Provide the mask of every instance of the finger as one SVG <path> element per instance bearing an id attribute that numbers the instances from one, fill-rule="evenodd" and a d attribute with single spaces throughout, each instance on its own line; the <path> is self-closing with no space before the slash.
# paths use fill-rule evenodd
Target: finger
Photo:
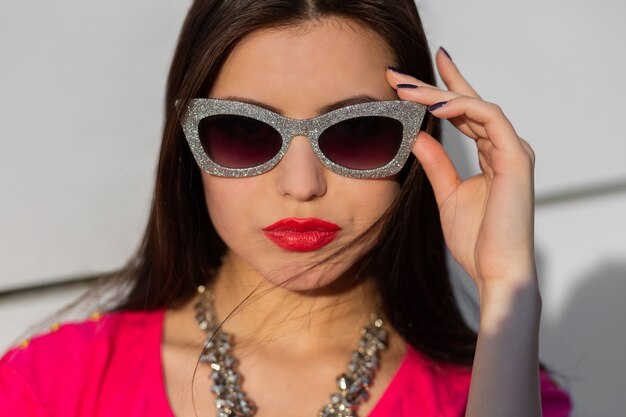
<path id="1" fill-rule="evenodd" d="M 412 88 L 405 84 L 398 84 L 397 93 L 400 99 L 413 101 L 430 106 L 431 105 L 439 102 L 452 100 L 454 98 L 459 97 L 459 94 L 449 91 L 442 90 L 438 88 L 427 85 L 416 87 L 418 88 Z"/>
<path id="2" fill-rule="evenodd" d="M 460 96 L 443 103 L 439 103 L 429 106 L 429 111 L 437 117 L 446 119 L 463 116 L 471 122 L 480 126 L 483 131 L 480 138 L 489 139 L 498 149 L 507 151 L 522 152 L 528 156 L 522 144 L 513 127 L 502 111 L 499 106 L 476 98 Z"/>
<path id="3" fill-rule="evenodd" d="M 461 74 L 458 68 L 444 48 L 440 47 L 435 56 L 437 67 L 442 80 L 449 90 L 459 94 L 477 98 L 481 98 L 478 94 L 465 79 Z"/>
<path id="4" fill-rule="evenodd" d="M 426 86 L 415 88 L 402 88 L 402 83 L 397 90 L 397 94 L 399 98 L 416 102 L 430 106 L 437 103 L 448 101 L 460 96 L 456 93 Z M 453 117 L 448 119 L 451 123 L 465 135 L 476 140 L 487 135 L 481 124 L 471 123 L 464 117 Z"/>
<path id="5" fill-rule="evenodd" d="M 397 84 L 411 84 L 419 86 L 426 86 L 436 88 L 435 86 L 431 85 L 420 80 L 410 75 L 401 72 L 397 69 L 392 69 L 389 67 L 385 74 L 388 81 L 394 89 Z"/>
<path id="6" fill-rule="evenodd" d="M 424 131 L 420 131 L 413 147 L 413 152 L 421 164 L 432 186 L 436 201 L 439 207 L 455 192 L 462 180 L 452 162 L 441 144 L 430 135 Z"/>

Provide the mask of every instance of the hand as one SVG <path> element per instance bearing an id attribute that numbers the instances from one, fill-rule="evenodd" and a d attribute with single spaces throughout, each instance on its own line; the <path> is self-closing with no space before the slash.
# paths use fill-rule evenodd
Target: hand
<path id="1" fill-rule="evenodd" d="M 510 122 L 497 105 L 483 101 L 461 74 L 450 58 L 440 49 L 436 55 L 437 68 L 449 91 L 427 84 L 411 76 L 387 70 L 387 81 L 396 89 L 400 99 L 413 101 L 431 106 L 436 103 L 448 102 L 430 112 L 436 117 L 449 120 L 454 126 L 476 143 L 481 173 L 463 181 L 440 143 L 427 133 L 421 131 L 412 150 L 420 162 L 433 188 L 440 215 L 445 240 L 452 255 L 473 279 L 481 293 L 486 287 L 533 284 L 536 280 L 534 257 L 534 196 L 533 173 L 535 156 L 530 146 L 518 136 Z M 418 88 L 397 88 L 401 83 L 418 85 Z"/>

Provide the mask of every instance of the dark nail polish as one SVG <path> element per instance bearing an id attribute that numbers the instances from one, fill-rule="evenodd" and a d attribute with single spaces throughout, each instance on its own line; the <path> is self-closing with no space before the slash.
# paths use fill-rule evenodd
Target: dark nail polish
<path id="1" fill-rule="evenodd" d="M 452 59 L 450 55 L 446 50 L 446 49 L 441 46 L 440 47 L 439 49 L 448 57 L 448 60 L 449 58 L 452 62 Z"/>
<path id="2" fill-rule="evenodd" d="M 431 112 L 445 105 L 449 101 L 441 101 L 443 102 L 438 102 L 432 105 L 428 106 L 427 110 L 430 112 Z"/>
<path id="3" fill-rule="evenodd" d="M 395 87 L 402 88 L 416 88 L 419 86 L 412 84 L 408 84 L 404 83 L 402 84 L 397 84 L 397 86 Z"/>
<path id="4" fill-rule="evenodd" d="M 400 74 L 405 74 L 404 72 L 399 69 L 392 66 L 388 66 L 388 69 Z"/>

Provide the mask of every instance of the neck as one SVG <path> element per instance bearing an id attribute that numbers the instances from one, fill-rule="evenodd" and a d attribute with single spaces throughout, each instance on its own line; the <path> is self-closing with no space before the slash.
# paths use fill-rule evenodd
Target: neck
<path id="1" fill-rule="evenodd" d="M 353 348 L 360 335 L 360 328 L 370 323 L 372 313 L 382 313 L 377 300 L 374 279 L 365 279 L 353 284 L 346 273 L 326 287 L 303 291 L 295 291 L 272 284 L 250 268 L 241 264 L 231 252 L 225 259 L 210 288 L 214 295 L 217 318 L 220 322 L 225 321 L 222 329 L 235 335 L 239 347 L 244 349 L 248 346 L 257 349 L 267 348 L 292 352 L 310 353 L 321 350 Z"/>

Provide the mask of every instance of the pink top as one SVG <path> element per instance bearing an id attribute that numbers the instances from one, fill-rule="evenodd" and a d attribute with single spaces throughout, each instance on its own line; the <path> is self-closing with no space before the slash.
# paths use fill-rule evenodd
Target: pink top
<path id="1" fill-rule="evenodd" d="M 161 359 L 161 346 L 163 310 L 151 312 L 122 312 L 105 314 L 100 318 L 78 323 L 63 324 L 57 331 L 34 337 L 27 346 L 13 348 L 0 359 L 0 408 L 4 415 L 38 417 L 42 416 L 69 417 L 87 416 L 92 417 L 174 417 L 165 392 Z M 380 400 L 368 417 L 412 416 L 429 417 L 459 417 L 464 415 L 469 389 L 470 369 L 448 366 L 438 366 L 407 344 L 407 351 L 402 363 Z M 568 394 L 556 386 L 547 374 L 542 372 L 541 377 L 543 417 L 560 417 L 569 415 L 571 404 Z"/>

